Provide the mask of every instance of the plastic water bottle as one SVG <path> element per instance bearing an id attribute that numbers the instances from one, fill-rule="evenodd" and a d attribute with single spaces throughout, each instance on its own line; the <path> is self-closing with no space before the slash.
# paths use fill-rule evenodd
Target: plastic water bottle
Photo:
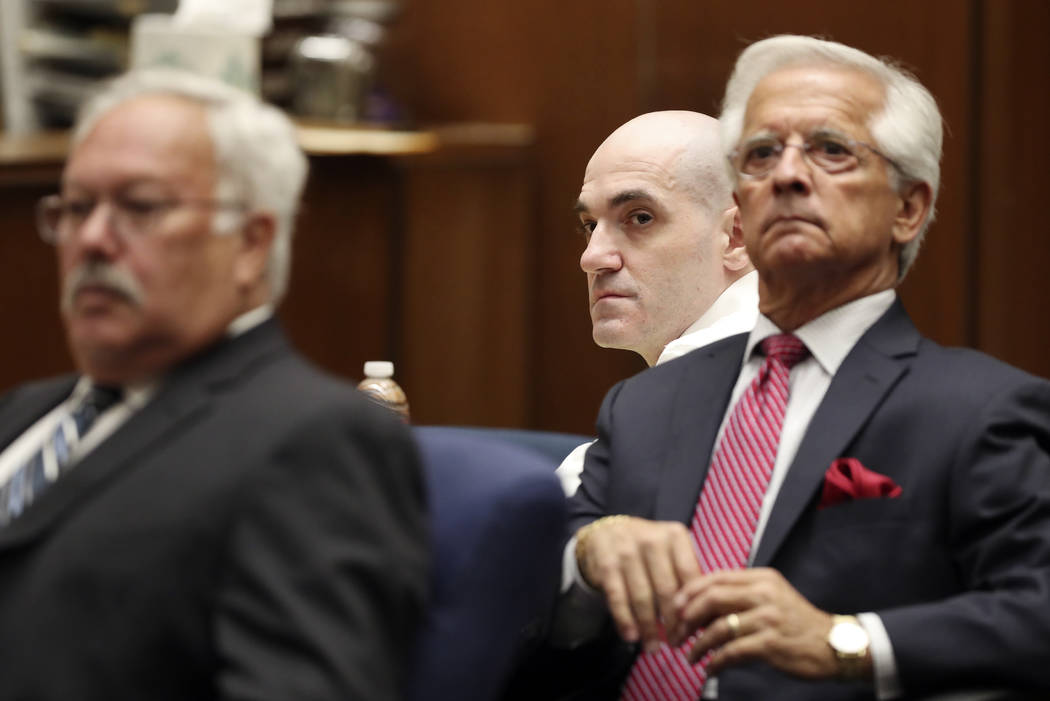
<path id="1" fill-rule="evenodd" d="M 368 361 L 363 364 L 365 377 L 358 385 L 358 389 L 364 393 L 373 401 L 397 413 L 407 422 L 410 418 L 408 401 L 404 391 L 393 378 L 394 366 L 392 362 L 386 361 Z"/>

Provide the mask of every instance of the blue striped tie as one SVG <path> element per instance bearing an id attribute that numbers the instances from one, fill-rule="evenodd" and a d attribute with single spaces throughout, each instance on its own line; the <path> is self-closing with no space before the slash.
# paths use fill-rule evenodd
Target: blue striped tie
<path id="1" fill-rule="evenodd" d="M 74 447 L 102 413 L 122 398 L 121 388 L 93 386 L 83 400 L 70 415 L 61 417 L 57 427 L 41 448 L 25 463 L 17 468 L 0 490 L 0 526 L 5 525 L 17 518 L 49 488 L 59 477 L 71 468 L 70 457 Z"/>

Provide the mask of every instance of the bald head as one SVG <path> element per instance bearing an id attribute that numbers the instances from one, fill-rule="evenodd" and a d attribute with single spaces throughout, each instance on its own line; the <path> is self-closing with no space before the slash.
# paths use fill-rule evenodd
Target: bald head
<path id="1" fill-rule="evenodd" d="M 676 181 L 676 185 L 695 198 L 700 205 L 711 211 L 722 211 L 732 206 L 732 187 L 726 171 L 720 141 L 718 120 L 701 113 L 677 110 L 647 113 L 630 120 L 610 134 L 595 152 L 588 164 L 585 182 L 593 173 L 612 170 L 626 170 L 634 164 L 646 164 L 663 169 Z"/>
<path id="2" fill-rule="evenodd" d="M 734 225 L 736 212 L 720 145 L 718 121 L 705 115 L 681 110 L 644 114 L 622 125 L 601 144 L 588 163 L 576 210 L 588 244 L 580 260 L 588 280 L 594 340 L 599 346 L 634 350 L 652 366 L 665 345 L 691 326 L 728 286 L 751 268 Z"/>

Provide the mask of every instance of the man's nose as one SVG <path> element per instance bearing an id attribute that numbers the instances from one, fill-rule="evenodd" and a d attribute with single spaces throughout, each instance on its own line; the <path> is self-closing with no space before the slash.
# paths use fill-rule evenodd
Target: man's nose
<path id="1" fill-rule="evenodd" d="M 580 258 L 580 266 L 585 273 L 596 273 L 604 271 L 620 269 L 622 262 L 619 251 L 608 228 L 599 222 L 591 233 L 586 247 Z"/>
<path id="2" fill-rule="evenodd" d="M 72 232 L 71 243 L 87 253 L 96 256 L 112 257 L 118 251 L 121 244 L 120 236 L 117 232 L 113 206 L 104 200 L 97 203 L 77 230 Z"/>
<path id="3" fill-rule="evenodd" d="M 812 187 L 813 165 L 806 156 L 803 144 L 785 144 L 780 156 L 770 175 L 775 191 L 780 192 L 791 192 L 808 193 Z"/>

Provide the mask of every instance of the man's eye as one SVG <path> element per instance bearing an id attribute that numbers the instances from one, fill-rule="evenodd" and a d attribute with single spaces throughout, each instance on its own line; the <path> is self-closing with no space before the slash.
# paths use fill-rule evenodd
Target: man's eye
<path id="1" fill-rule="evenodd" d="M 764 142 L 753 145 L 746 150 L 745 155 L 745 163 L 760 163 L 765 162 L 776 157 L 779 150 L 778 145 L 771 142 Z"/>
<path id="2" fill-rule="evenodd" d="M 637 225 L 643 225 L 647 224 L 653 220 L 653 216 L 647 212 L 633 212 L 628 216 L 629 221 Z"/>
<path id="3" fill-rule="evenodd" d="M 85 200 L 69 200 L 64 203 L 64 208 L 66 215 L 78 219 L 86 219 L 96 206 L 96 202 L 92 200 Z"/>
<path id="4" fill-rule="evenodd" d="M 842 142 L 834 139 L 825 138 L 816 141 L 812 147 L 814 151 L 822 157 L 840 160 L 853 156 L 849 146 Z"/>
<path id="5" fill-rule="evenodd" d="M 165 206 L 164 203 L 152 200 L 138 199 L 121 199 L 115 204 L 123 211 L 132 216 L 148 216 Z"/>
<path id="6" fill-rule="evenodd" d="M 596 221 L 581 221 L 578 226 L 579 231 L 587 238 L 589 239 L 594 230 L 596 226 Z"/>

